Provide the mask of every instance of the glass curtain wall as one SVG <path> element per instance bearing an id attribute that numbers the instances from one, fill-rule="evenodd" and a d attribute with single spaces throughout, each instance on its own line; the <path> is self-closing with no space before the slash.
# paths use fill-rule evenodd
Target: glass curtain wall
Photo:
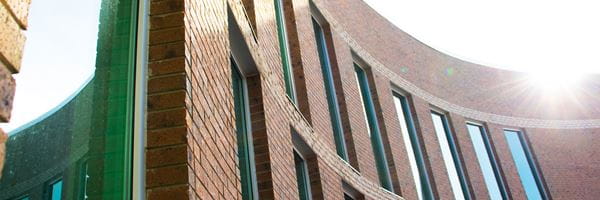
<path id="1" fill-rule="evenodd" d="M 28 40 L 25 47 L 22 70 L 17 79 L 20 85 L 32 85 L 37 88 L 49 85 L 60 90 L 74 86 L 79 88 L 62 98 L 62 103 L 51 105 L 49 110 L 33 110 L 43 114 L 30 118 L 29 122 L 15 129 L 9 130 L 9 138 L 7 142 L 6 163 L 0 179 L 0 199 L 17 199 L 21 197 L 28 199 L 131 199 L 132 140 L 135 57 L 138 0 L 89 0 L 83 1 L 61 0 L 43 1 L 32 1 L 30 16 L 30 27 L 27 32 Z M 29 72 L 49 70 L 58 70 L 59 77 L 46 77 L 34 79 L 25 79 Z M 42 96 L 43 91 L 38 91 L 28 98 L 34 98 L 35 102 L 25 106 L 33 107 L 48 103 L 51 96 Z M 17 87 L 17 93 L 26 94 L 29 90 Z M 15 108 L 18 114 L 29 113 Z"/>

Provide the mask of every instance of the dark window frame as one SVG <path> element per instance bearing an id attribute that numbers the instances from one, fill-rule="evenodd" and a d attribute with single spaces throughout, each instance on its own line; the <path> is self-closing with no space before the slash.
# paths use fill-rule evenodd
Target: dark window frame
<path id="1" fill-rule="evenodd" d="M 440 116 L 445 133 L 445 134 L 453 160 L 456 171 L 465 200 L 471 200 L 471 193 L 469 189 L 469 183 L 462 162 L 462 158 L 459 153 L 457 141 L 451 129 L 451 125 L 446 112 L 442 111 L 438 109 L 432 108 L 430 112 L 432 116 L 435 115 Z"/>
<path id="2" fill-rule="evenodd" d="M 435 199 L 432 184 L 430 180 L 430 176 L 428 170 L 428 166 L 426 163 L 426 159 L 422 144 L 421 138 L 417 134 L 416 128 L 412 114 L 411 105 L 409 101 L 408 96 L 405 92 L 398 91 L 397 89 L 392 89 L 392 97 L 400 100 L 401 104 L 401 108 L 404 116 L 405 122 L 404 122 L 407 127 L 410 142 L 412 146 L 413 153 L 415 157 L 416 162 L 419 173 L 419 178 L 421 182 L 421 192 L 423 196 L 423 199 Z"/>
<path id="3" fill-rule="evenodd" d="M 354 62 L 354 69 L 360 92 L 366 117 L 366 122 L 368 126 L 370 133 L 371 142 L 374 154 L 378 174 L 380 183 L 383 188 L 391 192 L 394 192 L 389 168 L 379 128 L 379 123 L 376 115 L 375 110 L 373 99 L 371 95 L 371 91 L 366 71 L 358 63 Z"/>

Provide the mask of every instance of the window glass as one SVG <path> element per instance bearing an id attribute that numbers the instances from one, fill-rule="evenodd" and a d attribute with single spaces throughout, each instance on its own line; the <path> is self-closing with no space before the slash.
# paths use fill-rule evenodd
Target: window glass
<path id="1" fill-rule="evenodd" d="M 454 199 L 465 199 L 466 196 L 464 190 L 461 178 L 462 175 L 458 166 L 458 160 L 456 160 L 455 155 L 457 155 L 453 146 L 453 139 L 448 129 L 448 125 L 445 116 L 432 112 L 431 114 L 436 134 L 440 147 L 446 169 L 454 195 Z"/>
<path id="2" fill-rule="evenodd" d="M 60 180 L 52 184 L 51 189 L 51 199 L 54 200 L 61 200 L 62 196 L 62 188 L 63 184 L 62 180 Z"/>
<path id="3" fill-rule="evenodd" d="M 294 82 L 293 77 L 293 73 L 291 61 L 291 57 L 289 47 L 289 43 L 288 39 L 286 26 L 285 11 L 284 7 L 283 0 L 274 0 L 275 8 L 275 15 L 278 31 L 278 36 L 283 70 L 283 76 L 285 84 L 286 94 L 296 103 L 296 96 Z"/>
<path id="4" fill-rule="evenodd" d="M 504 133 L 516 167 L 522 184 L 525 191 L 528 199 L 533 200 L 542 199 L 541 192 L 538 183 L 535 176 L 537 176 L 533 170 L 533 166 L 532 163 L 528 157 L 528 149 L 524 148 L 524 142 L 520 134 L 522 133 L 515 131 L 505 130 Z"/>
<path id="5" fill-rule="evenodd" d="M 370 89 L 366 72 L 362 68 L 355 64 L 355 74 L 363 105 L 363 109 L 365 115 L 368 133 L 369 133 L 376 163 L 378 174 L 381 186 L 389 191 L 393 191 L 391 177 L 389 173 L 389 169 L 379 129 L 377 118 L 373 101 L 371 96 Z"/>
<path id="6" fill-rule="evenodd" d="M 234 94 L 234 98 L 236 121 L 236 127 L 238 146 L 238 156 L 242 187 L 242 195 L 244 200 L 257 199 L 256 175 L 252 137 L 250 126 L 251 121 L 249 117 L 249 110 L 248 103 L 247 88 L 244 77 L 240 73 L 236 65 L 235 61 L 231 58 L 232 66 L 232 82 Z"/>
<path id="7" fill-rule="evenodd" d="M 497 169 L 495 167 L 495 161 L 492 160 L 493 156 L 488 150 L 489 148 L 489 142 L 483 127 L 476 125 L 471 124 L 467 124 L 467 128 L 479 163 L 480 168 L 481 168 L 485 183 L 491 199 L 503 199 L 503 196 L 499 182 L 499 178 L 495 177 L 500 173 L 497 173 Z"/>
<path id="8" fill-rule="evenodd" d="M 411 118 L 408 103 L 405 97 L 394 93 L 393 95 L 397 116 L 400 124 L 401 134 L 403 138 L 405 147 L 407 151 L 408 155 L 408 161 L 410 165 L 414 180 L 417 193 L 419 199 L 432 199 L 433 197 L 428 183 L 427 176 L 422 154 L 419 148 L 419 142 L 414 129 L 414 125 Z"/>
<path id="9" fill-rule="evenodd" d="M 58 0 L 46 1 L 31 1 L 28 30 L 24 32 L 27 37 L 24 49 L 21 70 L 15 77 L 17 83 L 12 122 L 1 126 L 9 135 L 6 152 L 6 161 L 0 182 L 0 199 L 5 199 L 27 193 L 30 199 L 39 199 L 51 192 L 52 198 L 81 199 L 82 187 L 87 187 L 88 196 L 93 199 L 126 199 L 130 197 L 133 115 L 133 98 L 135 70 L 137 15 L 137 0 Z M 83 186 L 81 167 L 83 161 L 90 163 L 87 173 L 90 177 L 88 186 Z M 59 174 L 63 180 L 50 191 L 47 184 Z"/>
<path id="10" fill-rule="evenodd" d="M 348 157 L 343 132 L 340 113 L 336 93 L 336 89 L 334 83 L 332 71 L 329 58 L 327 42 L 322 28 L 320 24 L 313 18 L 312 21 L 315 34 L 319 57 L 321 63 L 321 67 L 324 81 L 329 110 L 336 147 L 336 150 L 339 156 L 348 162 Z"/>
<path id="11" fill-rule="evenodd" d="M 300 200 L 310 200 L 312 199 L 311 194 L 309 177 L 308 170 L 306 162 L 298 153 L 294 151 L 294 156 L 296 175 L 299 193 Z"/>

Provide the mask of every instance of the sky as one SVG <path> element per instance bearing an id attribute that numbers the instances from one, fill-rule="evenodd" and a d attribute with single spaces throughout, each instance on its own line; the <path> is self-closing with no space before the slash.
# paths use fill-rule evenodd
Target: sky
<path id="1" fill-rule="evenodd" d="M 27 38 L 24 49 L 21 71 L 14 75 L 16 82 L 16 89 L 11 119 L 10 123 L 1 123 L 0 127 L 8 132 L 54 109 L 80 89 L 94 73 L 96 54 L 96 44 L 99 20 L 100 0 L 36 0 L 31 3 L 29 18 L 29 27 L 25 34 Z"/>
<path id="2" fill-rule="evenodd" d="M 590 73 L 600 73 L 600 25 L 599 3 L 595 1 L 573 0 L 569 1 L 537 0 L 519 1 L 515 0 L 489 1 L 462 0 L 446 1 L 421 0 L 417 1 L 395 0 L 365 0 L 368 4 L 398 27 L 424 43 L 442 52 L 467 61 L 494 67 L 541 74 L 542 80 L 560 83 L 549 77 L 567 74 Z M 57 0 L 47 1 L 32 1 L 29 18 L 29 28 L 25 33 L 27 38 L 20 73 L 15 75 L 17 86 L 14 102 L 11 122 L 0 124 L 5 131 L 10 131 L 60 107 L 61 103 L 73 95 L 93 76 L 96 52 L 96 46 L 100 0 Z"/>
<path id="3" fill-rule="evenodd" d="M 504 0 L 500 1 L 464 0 L 443 1 L 425 0 L 414 1 L 404 0 L 363 0 L 370 6 L 402 30 L 424 43 L 444 53 L 467 61 L 492 67 L 541 74 L 563 74 L 600 73 L 600 11 L 600 2 L 592 0 L 571 0 L 567 1 L 547 0 Z"/>

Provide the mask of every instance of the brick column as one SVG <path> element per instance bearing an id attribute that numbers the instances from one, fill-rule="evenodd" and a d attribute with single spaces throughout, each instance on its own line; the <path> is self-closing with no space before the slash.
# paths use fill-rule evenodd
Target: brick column
<path id="1" fill-rule="evenodd" d="M 12 75 L 19 72 L 25 40 L 24 32 L 27 27 L 27 19 L 30 2 L 30 0 L 0 0 L 0 122 L 6 123 L 10 120 L 16 83 Z M 8 137 L 4 131 L 0 129 L 0 173 L 4 165 L 5 149 L 5 143 Z"/>

